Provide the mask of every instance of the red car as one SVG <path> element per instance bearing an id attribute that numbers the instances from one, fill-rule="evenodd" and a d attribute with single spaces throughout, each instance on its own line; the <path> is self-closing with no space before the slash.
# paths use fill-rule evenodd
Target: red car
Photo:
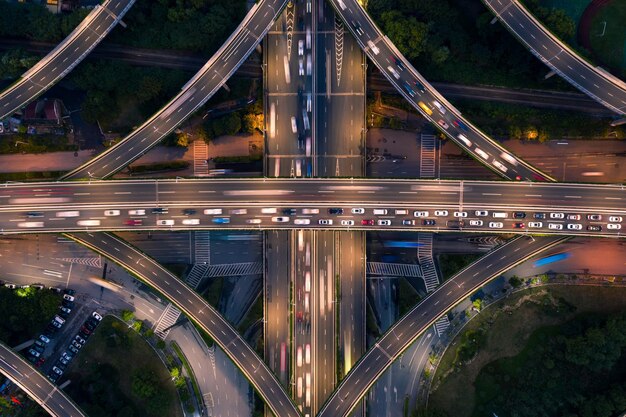
<path id="1" fill-rule="evenodd" d="M 515 223 L 514 226 L 516 228 L 524 228 L 525 226 L 525 224 L 523 223 Z"/>
<path id="2" fill-rule="evenodd" d="M 142 220 L 140 219 L 128 219 L 125 221 L 125 225 L 132 226 L 141 226 L 142 224 Z"/>
<path id="3" fill-rule="evenodd" d="M 374 224 L 374 220 L 370 219 L 365 219 L 361 220 L 361 225 L 369 226 L 373 226 Z"/>

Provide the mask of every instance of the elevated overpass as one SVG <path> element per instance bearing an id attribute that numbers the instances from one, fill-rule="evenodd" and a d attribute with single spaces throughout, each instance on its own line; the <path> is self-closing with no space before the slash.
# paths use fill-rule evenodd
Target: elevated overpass
<path id="1" fill-rule="evenodd" d="M 283 8 L 289 0 L 262 0 L 253 6 L 239 26 L 213 56 L 187 83 L 175 97 L 143 124 L 115 145 L 60 179 L 105 178 L 120 170 L 144 154 L 151 148 L 157 144 L 203 105 L 219 90 L 257 46 Z"/>
<path id="2" fill-rule="evenodd" d="M 19 80 L 0 93 L 0 119 L 9 116 L 42 94 L 66 75 L 84 59 L 117 24 L 135 2 L 135 0 L 106 0 L 103 4 L 96 6 L 78 26 L 58 45 L 35 65 L 23 74 Z"/>
<path id="3" fill-rule="evenodd" d="M 626 83 L 622 80 L 599 67 L 595 67 L 580 56 L 567 45 L 553 34 L 526 9 L 519 0 L 481 0 L 487 7 L 526 48 L 553 71 L 575 87 L 604 106 L 622 116 L 626 115 Z"/>

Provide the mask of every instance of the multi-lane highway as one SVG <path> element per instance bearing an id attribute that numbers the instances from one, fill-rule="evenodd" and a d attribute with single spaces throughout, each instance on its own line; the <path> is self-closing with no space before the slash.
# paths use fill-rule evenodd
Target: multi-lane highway
<path id="1" fill-rule="evenodd" d="M 87 417 L 72 400 L 61 390 L 35 369 L 17 353 L 7 346 L 0 342 L 0 373 L 9 378 L 52 416 L 65 417 Z"/>
<path id="2" fill-rule="evenodd" d="M 230 77 L 256 47 L 288 0 L 264 0 L 254 5 L 239 26 L 215 54 L 181 90 L 179 94 L 143 124 L 118 143 L 79 168 L 65 175 L 62 179 L 95 178 L 104 178 L 110 176 L 141 156 L 158 143 L 198 109 L 223 86 Z"/>
<path id="3" fill-rule="evenodd" d="M 495 141 L 486 135 L 462 116 L 460 111 L 451 104 L 418 73 L 377 26 L 357 0 L 330 0 L 334 7 L 371 60 L 405 99 L 452 140 L 486 166 L 505 178 L 513 180 L 535 180 L 544 181 L 553 179 L 510 153 Z"/>
<path id="4" fill-rule="evenodd" d="M 119 264 L 137 276 L 147 284 L 162 294 L 213 338 L 252 384 L 275 415 L 289 417 L 299 417 L 298 411 L 276 377 L 254 351 L 228 322 L 198 294 L 161 265 L 125 242 L 109 234 L 95 234 L 88 233 L 69 235 L 69 237 Z"/>
<path id="5" fill-rule="evenodd" d="M 533 239 L 519 237 L 499 247 L 467 267 L 445 282 L 398 321 L 378 340 L 353 368 L 340 384 L 319 413 L 318 417 L 346 417 L 377 379 L 410 344 L 426 330 L 441 316 L 491 279 L 529 258 L 561 242 L 564 237 L 540 237 Z"/>
<path id="6" fill-rule="evenodd" d="M 626 217 L 625 205 L 626 191 L 620 185 L 420 180 L 355 179 L 200 179 L 196 180 L 156 180 L 65 182 L 21 184 L 7 184 L 0 189 L 0 233 L 159 229 L 163 230 L 245 228 L 254 229 L 291 229 L 296 228 L 329 229 L 458 231 L 486 232 L 547 233 L 621 237 Z M 297 208 L 294 215 L 282 215 L 284 208 Z M 343 212 L 330 213 L 329 208 L 340 208 Z M 317 213 L 303 212 L 307 208 L 318 209 Z M 376 195 L 376 203 L 371 202 L 372 193 Z"/>
<path id="7" fill-rule="evenodd" d="M 544 26 L 517 0 L 482 0 L 511 33 L 519 39 L 532 53 L 552 70 L 578 89 L 613 111 L 622 115 L 626 115 L 626 83 L 602 68 L 593 66 L 553 34 Z"/>
<path id="8" fill-rule="evenodd" d="M 80 63 L 83 59 L 116 25 L 135 2 L 135 0 L 107 0 L 101 5 L 96 6 L 78 26 L 56 47 L 36 64 L 21 76 L 19 80 L 0 93 L 0 119 L 9 116 L 36 98 L 61 79 Z"/>

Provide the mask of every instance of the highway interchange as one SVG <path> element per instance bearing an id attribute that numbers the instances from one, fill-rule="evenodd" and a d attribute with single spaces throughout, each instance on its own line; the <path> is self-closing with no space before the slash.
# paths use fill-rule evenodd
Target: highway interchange
<path id="1" fill-rule="evenodd" d="M 621 236 L 625 198 L 623 186 L 533 183 L 553 179 L 513 156 L 472 125 L 408 64 L 355 0 L 331 0 L 333 6 L 374 63 L 404 97 L 452 139 L 499 175 L 516 182 L 438 181 L 358 179 L 290 180 L 279 179 L 215 180 L 103 181 L 25 184 L 7 184 L 0 191 L 0 233 L 90 231 L 72 238 L 124 266 L 165 296 L 210 334 L 254 385 L 275 415 L 296 416 L 300 413 L 275 375 L 224 319 L 199 296 L 153 260 L 111 235 L 90 232 L 119 230 L 266 229 L 457 231 L 469 228 L 473 220 L 472 231 L 529 233 L 527 226 L 535 213 L 545 215 L 533 232 L 555 236 L 519 237 L 491 252 L 439 287 L 386 332 L 352 368 L 321 409 L 320 416 L 347 416 L 384 370 L 435 320 L 490 279 L 526 259 L 563 241 L 568 235 Z M 260 1 L 226 43 L 170 103 L 119 144 L 64 178 L 106 178 L 146 152 L 209 99 L 226 81 L 261 40 L 287 1 Z M 30 384 L 23 388 L 42 403 L 49 395 L 48 411 L 54 415 L 81 415 L 74 404 L 36 372 L 44 381 L 42 392 L 35 392 Z M 28 375 L 34 371 L 27 363 L 3 351 L 2 373 L 24 380 L 16 364 L 23 362 Z M 313 309 L 321 312 L 321 304 L 333 305 L 333 287 L 326 285 L 329 296 L 312 300 Z M 332 254 L 319 253 L 315 262 L 327 265 L 326 275 L 341 268 L 331 263 Z M 323 276 L 316 275 L 313 284 L 315 295 L 324 284 Z M 333 240 L 333 231 L 312 234 L 328 240 Z M 317 375 L 327 374 L 314 359 Z M 507 5 L 498 4 L 511 11 L 516 2 Z M 606 91 L 618 87 L 613 79 Z M 608 107 L 623 113 L 623 106 Z M 334 389 L 334 381 L 321 387 Z M 371 193 L 376 195 L 376 203 L 371 202 Z M 432 226 L 422 220 L 436 220 Z M 591 78 L 603 73 L 592 71 Z M 549 230 L 548 224 L 561 225 Z M 283 223 L 276 217 L 288 217 Z M 621 225 L 609 229 L 608 224 Z"/>

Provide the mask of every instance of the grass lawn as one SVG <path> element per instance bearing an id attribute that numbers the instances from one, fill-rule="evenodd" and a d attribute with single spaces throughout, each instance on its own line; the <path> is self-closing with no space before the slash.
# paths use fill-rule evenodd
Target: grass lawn
<path id="1" fill-rule="evenodd" d="M 626 19 L 626 2 L 622 1 L 614 1 L 601 9 L 592 21 L 590 33 L 590 40 L 594 53 L 602 63 L 616 71 L 621 71 L 616 75 L 626 76 L 626 30 L 624 30 Z"/>
<path id="2" fill-rule="evenodd" d="M 129 329 L 127 325 L 113 317 L 107 316 L 103 320 L 80 353 L 71 363 L 66 372 L 68 378 L 72 381 L 66 390 L 70 395 L 90 417 L 106 416 L 131 417 L 182 417 L 183 415 L 176 389 L 167 369 L 153 350 L 137 333 Z M 153 373 L 157 393 L 154 398 L 143 399 L 133 393 L 132 389 L 134 377 L 137 372 Z M 151 407 L 158 399 L 159 407 Z"/>
<path id="3" fill-rule="evenodd" d="M 429 406 L 447 412 L 450 416 L 461 417 L 470 416 L 475 405 L 475 381 L 482 368 L 489 363 L 499 358 L 515 356 L 529 343 L 529 337 L 536 329 L 545 328 L 545 332 L 550 332 L 549 327 L 561 324 L 582 313 L 613 313 L 626 309 L 626 288 L 615 288 L 580 286 L 549 286 L 522 291 L 486 309 L 476 318 L 469 323 L 445 353 L 434 378 L 433 389 L 429 401 Z M 477 353 L 470 363 L 458 364 L 459 349 L 467 349 L 463 344 L 467 339 L 466 332 L 481 332 L 486 332 L 486 339 L 481 343 Z M 545 337 L 543 329 L 537 337 Z M 576 308 L 567 308 L 568 305 Z"/>

